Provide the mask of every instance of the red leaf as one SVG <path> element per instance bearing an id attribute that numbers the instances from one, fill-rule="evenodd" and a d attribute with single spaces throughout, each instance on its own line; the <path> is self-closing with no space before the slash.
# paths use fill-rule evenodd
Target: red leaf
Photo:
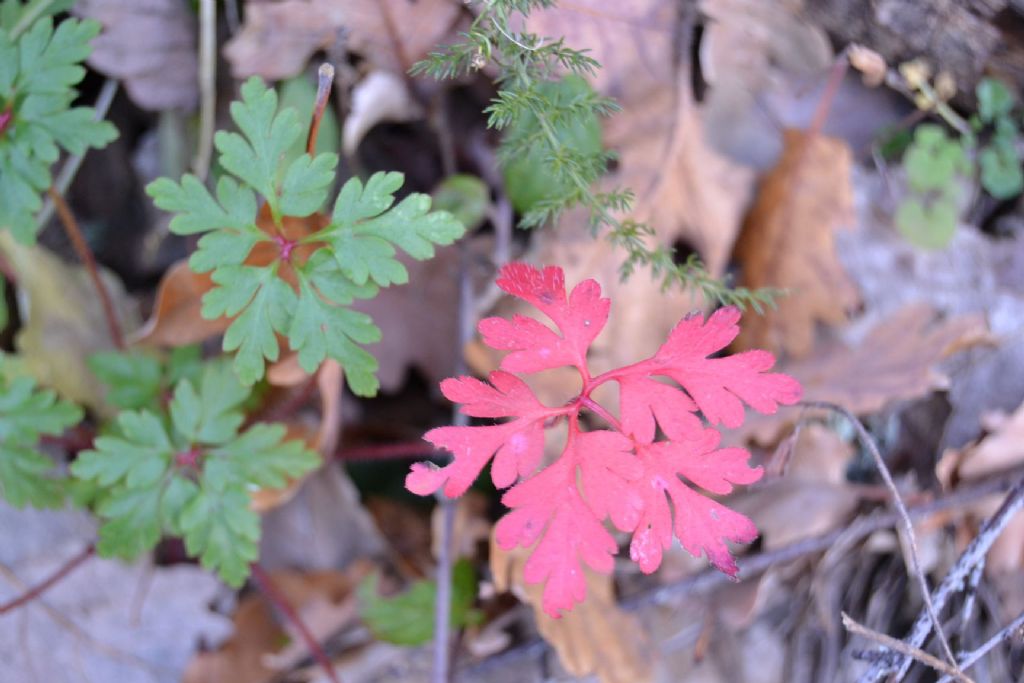
<path id="1" fill-rule="evenodd" d="M 801 387 L 795 379 L 779 373 L 764 374 L 774 363 L 773 355 L 764 351 L 750 351 L 723 358 L 706 358 L 711 354 L 723 349 L 738 335 L 740 311 L 733 306 L 717 310 L 705 323 L 702 314 L 690 315 L 677 324 L 653 358 L 623 369 L 622 374 L 659 375 L 671 378 L 683 387 L 712 425 L 721 423 L 730 428 L 740 427 L 744 418 L 744 402 L 765 415 L 775 413 L 779 404 L 793 404 L 801 398 Z"/>
<path id="2" fill-rule="evenodd" d="M 663 550 L 671 547 L 673 529 L 683 548 L 696 557 L 704 553 L 713 566 L 732 577 L 736 575 L 737 567 L 725 540 L 743 543 L 753 541 L 758 535 L 757 528 L 750 519 L 696 492 L 679 479 L 678 474 L 682 474 L 696 483 L 716 492 L 726 493 L 732 490 L 732 483 L 751 483 L 761 478 L 762 470 L 749 468 L 746 464 L 748 454 L 741 449 L 725 449 L 717 451 L 692 450 L 677 444 L 656 444 L 640 448 L 640 455 L 646 467 L 635 488 L 643 501 L 644 512 L 635 530 L 630 548 L 630 556 L 645 573 L 651 573 L 660 566 Z M 670 498 L 675 512 L 674 525 L 668 503 Z"/>
<path id="3" fill-rule="evenodd" d="M 570 365 L 585 369 L 587 349 L 606 324 L 611 301 L 600 297 L 600 286 L 593 280 L 586 280 L 575 287 L 567 301 L 563 271 L 559 268 L 549 267 L 541 271 L 527 264 L 513 263 L 504 267 L 497 283 L 503 290 L 534 305 L 557 325 L 561 336 L 534 319 L 516 315 L 511 321 L 500 318 L 488 318 L 481 321 L 478 328 L 486 344 L 496 349 L 513 351 L 502 360 L 501 369 L 514 372 L 532 372 Z"/>
<path id="4" fill-rule="evenodd" d="M 655 419 L 669 438 L 682 438 L 686 435 L 703 430 L 701 420 L 694 414 L 697 410 L 697 405 L 683 392 L 678 389 L 641 375 L 618 377 L 620 388 L 620 406 L 622 427 L 625 433 L 630 434 L 642 443 L 651 443 L 655 435 Z"/>
<path id="5" fill-rule="evenodd" d="M 543 455 L 544 437 L 544 421 L 552 415 L 564 412 L 544 406 L 522 380 L 508 373 L 498 371 L 491 374 L 491 385 L 469 377 L 445 380 L 441 385 L 443 394 L 452 401 L 463 403 L 462 412 L 473 417 L 518 417 L 514 421 L 493 426 L 441 427 L 430 431 L 423 437 L 436 446 L 450 451 L 456 456 L 449 465 L 439 468 L 431 463 L 414 464 L 406 480 L 406 488 L 420 495 L 433 493 L 444 484 L 444 493 L 450 497 L 459 496 L 467 490 L 493 455 L 492 480 L 499 489 L 511 486 L 519 476 L 527 476 L 537 469 Z"/>
<path id="6" fill-rule="evenodd" d="M 696 491 L 727 494 L 737 485 L 758 481 L 762 470 L 748 466 L 749 453 L 739 448 L 718 449 L 720 433 L 703 425 L 698 410 L 710 423 L 738 427 L 744 417 L 744 404 L 767 414 L 800 399 L 800 384 L 786 375 L 766 373 L 775 360 L 765 351 L 751 351 L 730 357 L 708 358 L 724 349 L 738 334 L 739 310 L 722 308 L 707 319 L 698 314 L 682 319 L 653 357 L 592 378 L 586 365 L 587 349 L 607 320 L 609 305 L 592 279 L 577 285 L 567 298 L 562 270 L 514 264 L 502 268 L 499 287 L 539 308 L 557 327 L 557 332 L 530 317 L 488 318 L 478 326 L 487 344 L 510 352 L 487 383 L 468 377 L 445 380 L 440 387 L 447 398 L 462 405 L 462 412 L 476 418 L 514 418 L 508 422 L 491 426 L 443 427 L 429 431 L 424 438 L 456 456 L 446 468 L 427 463 L 414 465 L 406 481 L 407 489 L 424 495 L 444 486 L 449 497 L 464 493 L 493 455 L 492 477 L 499 488 L 514 485 L 502 498 L 509 511 L 496 525 L 495 536 L 501 548 L 534 547 L 523 574 L 528 583 L 544 583 L 543 607 L 553 618 L 586 597 L 583 563 L 600 572 L 611 572 L 616 543 L 603 524 L 606 519 L 633 536 L 629 554 L 645 573 L 656 570 L 675 535 L 685 549 L 696 556 L 703 554 L 720 570 L 734 577 L 737 569 L 726 542 L 749 542 L 758 536 L 753 521 Z M 577 367 L 582 379 L 581 394 L 558 409 L 542 405 L 524 382 L 509 372 L 535 372 L 568 365 Z M 543 455 L 545 425 L 563 417 L 569 420 L 568 438 L 559 459 L 537 473 Z M 619 419 L 590 396 L 598 385 L 618 381 L 620 393 Z M 588 409 L 611 428 L 584 432 L 578 415 Z M 672 379 L 680 388 L 654 378 Z"/>
<path id="7" fill-rule="evenodd" d="M 517 546 L 529 547 L 540 539 L 524 568 L 524 579 L 529 583 L 544 583 L 543 606 L 546 613 L 555 618 L 585 598 L 586 584 L 581 561 L 600 573 L 610 573 L 613 568 L 613 555 L 618 549 L 613 538 L 580 497 L 575 485 L 575 468 L 565 466 L 569 459 L 563 459 L 532 478 L 515 486 L 506 493 L 502 502 L 513 510 L 498 521 L 494 536 L 502 548 L 509 550 Z"/>

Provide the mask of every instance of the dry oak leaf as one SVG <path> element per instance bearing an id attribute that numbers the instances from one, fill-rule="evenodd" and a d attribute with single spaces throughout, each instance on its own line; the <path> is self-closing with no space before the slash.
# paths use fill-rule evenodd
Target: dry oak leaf
<path id="1" fill-rule="evenodd" d="M 777 352 L 783 349 L 798 357 L 806 356 L 814 348 L 816 321 L 838 326 L 847 320 L 847 311 L 859 304 L 859 294 L 837 257 L 834 231 L 853 222 L 853 197 L 850 179 L 852 154 L 843 141 L 794 130 L 786 130 L 782 159 L 766 176 L 755 204 L 748 216 L 736 250 L 737 257 L 742 264 L 744 285 L 753 288 L 770 287 L 787 289 L 789 293 L 779 300 L 777 309 L 749 319 L 738 340 L 740 348 L 765 348 Z"/>
<path id="2" fill-rule="evenodd" d="M 805 401 L 823 401 L 838 404 L 859 415 L 877 412 L 891 402 L 919 398 L 936 389 L 946 389 L 950 378 L 938 368 L 940 361 L 959 351 L 990 340 L 983 314 L 972 314 L 945 319 L 927 304 L 911 304 L 897 311 L 872 328 L 861 342 L 852 348 L 838 340 L 818 346 L 812 356 L 781 365 L 779 370 L 797 379 L 803 387 Z M 750 415 L 743 428 L 724 434 L 724 443 L 753 441 L 765 445 L 775 444 L 797 415 L 783 413 L 775 416 Z"/>
<path id="3" fill-rule="evenodd" d="M 523 583 L 524 567 L 530 555 L 530 549 L 522 548 L 506 551 L 499 546 L 492 533 L 490 547 L 490 562 L 495 588 L 502 592 L 513 592 L 521 600 L 532 607 L 540 634 L 556 651 L 563 666 L 570 674 L 581 677 L 595 675 L 601 683 L 642 683 L 653 680 L 652 653 L 644 631 L 633 617 L 622 611 L 614 601 L 612 576 L 599 574 L 584 567 L 588 599 L 556 620 L 544 612 L 542 604 L 543 585 Z"/>
<path id="4" fill-rule="evenodd" d="M 93 42 L 93 51 L 87 62 L 95 69 L 122 82 L 132 100 L 144 109 L 161 110 L 176 108 L 194 110 L 198 99 L 196 43 L 196 22 L 187 0 L 77 0 L 74 13 L 99 21 L 104 29 Z"/>
<path id="5" fill-rule="evenodd" d="M 241 30 L 225 47 L 225 54 L 236 78 L 256 75 L 275 80 L 297 75 L 316 51 L 338 45 L 361 55 L 377 68 L 403 74 L 416 62 L 446 39 L 460 15 L 460 4 L 454 0 L 285 0 L 269 2 L 251 0 L 246 3 L 245 22 Z"/>

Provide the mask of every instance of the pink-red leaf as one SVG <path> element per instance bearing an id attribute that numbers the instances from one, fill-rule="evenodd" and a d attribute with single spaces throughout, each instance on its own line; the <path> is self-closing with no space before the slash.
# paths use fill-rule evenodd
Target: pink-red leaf
<path id="1" fill-rule="evenodd" d="M 495 349 L 513 351 L 502 360 L 501 368 L 508 371 L 530 373 L 552 368 L 573 365 L 583 370 L 586 365 L 586 354 L 590 345 L 606 324 L 611 301 L 601 297 L 600 287 L 595 280 L 586 280 L 577 285 L 567 299 L 563 272 L 560 268 L 550 267 L 540 270 L 525 263 L 511 263 L 502 268 L 497 285 L 508 293 L 532 304 L 554 322 L 561 334 L 554 332 L 536 320 L 518 315 L 511 320 L 492 318 L 482 320 L 478 326 L 485 343 Z"/>
<path id="2" fill-rule="evenodd" d="M 503 503 L 512 509 L 497 523 L 494 536 L 502 548 L 509 550 L 517 546 L 528 547 L 537 543 L 524 568 L 524 578 L 527 583 L 545 583 L 542 604 L 546 613 L 556 619 L 586 597 L 586 582 L 581 562 L 601 573 L 610 573 L 613 568 L 613 556 L 617 549 L 615 541 L 579 495 L 575 485 L 574 468 L 567 465 L 569 459 L 563 459 L 532 478 L 510 489 L 503 498 Z"/>
<path id="3" fill-rule="evenodd" d="M 663 551 L 671 546 L 673 531 L 684 548 L 697 558 L 704 553 L 712 565 L 732 577 L 738 569 L 725 541 L 744 543 L 754 540 L 758 535 L 756 527 L 750 519 L 696 492 L 679 478 L 681 474 L 700 486 L 719 493 L 731 492 L 733 483 L 752 483 L 760 478 L 762 470 L 747 467 L 747 453 L 741 449 L 712 450 L 720 438 L 714 430 L 706 430 L 710 435 L 686 444 L 658 443 L 640 448 L 639 455 L 646 468 L 635 487 L 643 502 L 644 511 L 634 533 L 629 554 L 645 573 L 651 573 L 660 566 Z M 675 513 L 674 525 L 668 503 L 670 499 Z"/>
<path id="4" fill-rule="evenodd" d="M 629 483 L 637 480 L 644 472 L 643 464 L 633 452 L 634 441 L 616 432 L 601 430 L 574 435 L 571 445 L 581 473 L 580 480 L 583 497 L 598 520 L 609 516 L 616 528 L 632 532 L 639 520 L 643 505 L 639 496 L 629 487 Z"/>
<path id="5" fill-rule="evenodd" d="M 429 431 L 423 438 L 437 447 L 450 451 L 455 457 L 446 467 L 438 467 L 431 463 L 416 463 L 406 477 L 406 488 L 420 495 L 431 494 L 443 485 L 446 496 L 457 497 L 467 490 L 493 456 L 492 480 L 499 489 L 511 486 L 518 477 L 530 475 L 539 466 L 543 453 L 545 419 L 559 412 L 542 405 L 526 384 L 517 377 L 508 373 L 498 371 L 491 374 L 491 385 L 466 376 L 443 381 L 441 386 L 443 394 L 452 401 L 462 403 L 462 412 L 475 417 L 517 417 L 512 422 L 491 426 L 441 427 Z"/>
<path id="6" fill-rule="evenodd" d="M 620 402 L 621 422 L 624 432 L 631 435 L 642 443 L 651 443 L 655 436 L 655 417 L 663 432 L 671 439 L 679 439 L 703 430 L 702 422 L 695 414 L 697 406 L 685 393 L 676 388 L 641 375 L 629 375 L 617 378 L 620 386 Z"/>
<path id="7" fill-rule="evenodd" d="M 701 314 L 689 316 L 678 323 L 653 358 L 629 367 L 629 375 L 659 375 L 671 378 L 684 388 L 710 423 L 735 428 L 742 424 L 744 417 L 744 403 L 765 414 L 774 414 L 779 404 L 793 404 L 801 398 L 801 387 L 795 379 L 779 373 L 765 373 L 774 363 L 773 355 L 764 351 L 750 351 L 723 358 L 706 357 L 723 349 L 738 335 L 740 311 L 734 307 L 726 307 L 718 310 L 705 321 Z"/>

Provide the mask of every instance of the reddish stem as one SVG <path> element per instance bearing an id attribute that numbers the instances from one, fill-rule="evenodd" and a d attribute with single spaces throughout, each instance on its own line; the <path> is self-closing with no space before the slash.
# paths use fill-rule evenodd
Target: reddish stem
<path id="1" fill-rule="evenodd" d="M 317 662 L 325 672 L 332 683 L 341 683 L 334 667 L 318 642 L 303 621 L 300 616 L 263 567 L 258 563 L 253 563 L 250 568 L 253 581 L 266 597 L 295 628 Z"/>
<path id="2" fill-rule="evenodd" d="M 63 197 L 52 185 L 48 192 L 64 228 L 79 258 L 85 266 L 99 298 L 106 318 L 109 334 L 115 346 L 120 350 L 126 349 L 123 333 L 112 300 L 106 287 L 100 276 L 96 260 L 83 235 L 77 221 Z"/>
<path id="3" fill-rule="evenodd" d="M 91 543 L 59 568 L 50 576 L 15 599 L 0 606 L 0 615 L 20 607 L 38 598 L 54 585 L 70 574 L 87 560 L 95 554 L 95 545 Z"/>
<path id="4" fill-rule="evenodd" d="M 310 156 L 314 156 L 320 125 L 328 103 L 335 73 L 334 66 L 324 62 L 318 69 L 318 85 L 316 101 L 306 145 L 307 152 Z"/>
<path id="5" fill-rule="evenodd" d="M 608 411 L 602 406 L 587 395 L 581 395 L 579 399 L 579 403 L 602 418 L 617 431 L 624 434 L 620 422 Z"/>
<path id="6" fill-rule="evenodd" d="M 437 449 L 429 443 L 421 441 L 412 442 L 376 445 L 359 446 L 341 449 L 336 452 L 335 458 L 344 461 L 369 461 L 398 459 L 420 457 L 427 457 L 437 454 Z"/>
<path id="7" fill-rule="evenodd" d="M 8 104 L 0 114 L 0 137 L 2 137 L 8 130 L 13 120 L 13 104 Z"/>

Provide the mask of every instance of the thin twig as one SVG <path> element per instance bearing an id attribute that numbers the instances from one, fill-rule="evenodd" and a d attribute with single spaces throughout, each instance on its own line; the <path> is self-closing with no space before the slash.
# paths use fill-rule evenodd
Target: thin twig
<path id="1" fill-rule="evenodd" d="M 336 671 L 320 644 L 310 631 L 296 610 L 277 586 L 269 574 L 259 563 L 252 563 L 251 568 L 251 575 L 254 582 L 267 599 L 277 608 L 289 623 L 294 627 L 314 658 L 324 671 L 332 683 L 341 683 Z"/>
<path id="2" fill-rule="evenodd" d="M 434 617 L 435 630 L 432 683 L 446 683 L 450 680 L 451 658 L 450 614 L 453 564 L 452 550 L 452 537 L 454 532 L 455 502 L 439 491 L 439 502 L 442 518 L 436 582 L 437 588 Z M 456 375 L 461 375 L 467 372 L 462 350 L 473 336 L 475 302 L 468 266 L 469 255 L 466 243 L 460 244 L 459 279 L 458 338 L 457 342 Z M 468 416 L 453 407 L 453 423 L 457 426 L 466 426 L 469 422 Z"/>
<path id="3" fill-rule="evenodd" d="M 48 577 L 23 593 L 18 597 L 0 606 L 0 615 L 4 614 L 20 607 L 38 598 L 44 593 L 71 573 L 95 554 L 95 545 L 90 543 L 81 551 L 66 562 Z"/>
<path id="4" fill-rule="evenodd" d="M 916 537 L 911 519 L 897 487 L 876 443 L 858 418 L 845 408 L 836 404 L 818 401 L 801 402 L 806 407 L 830 410 L 845 417 L 855 429 L 862 444 L 870 453 L 883 480 L 892 495 L 893 503 L 902 520 L 903 539 L 910 555 L 910 571 L 917 581 L 927 613 L 932 622 L 947 660 L 955 669 L 956 660 L 943 629 L 936 609 L 931 599 L 931 591 L 920 563 Z"/>
<path id="5" fill-rule="evenodd" d="M 49 187 L 48 194 L 54 205 L 65 231 L 82 263 L 86 268 L 100 301 L 107 323 L 109 334 L 114 345 L 121 350 L 126 349 L 123 332 L 112 299 L 106 286 L 101 277 L 95 258 L 82 233 L 77 221 L 63 197 L 55 188 Z"/>
<path id="6" fill-rule="evenodd" d="M 952 593 L 961 589 L 969 575 L 978 564 L 982 562 L 989 549 L 1018 510 L 1024 507 L 1024 478 L 1019 478 L 998 509 L 985 523 L 934 592 L 932 600 L 937 609 L 941 610 Z M 897 662 L 877 662 L 858 679 L 863 683 L 872 683 L 880 680 L 890 673 L 896 673 L 897 680 L 901 679 L 910 667 L 911 661 L 899 657 Z M 919 614 L 909 636 L 903 640 L 913 647 L 921 647 L 931 630 L 932 623 L 928 614 Z"/>
<path id="7" fill-rule="evenodd" d="M 205 181 L 210 165 L 212 154 L 216 108 L 216 68 L 217 64 L 216 37 L 217 14 L 215 0 L 200 0 L 199 23 L 199 72 L 198 77 L 200 93 L 200 122 L 199 137 L 192 171 L 201 181 Z"/>
<path id="8" fill-rule="evenodd" d="M 84 161 L 85 151 L 68 157 L 54 181 L 53 185 L 62 196 L 66 194 L 72 182 Z M 93 120 L 102 121 L 106 116 L 118 91 L 119 85 L 117 80 L 110 78 L 105 81 L 94 105 L 95 116 Z M 40 228 L 46 225 L 52 217 L 54 212 L 54 204 L 48 197 L 43 207 L 36 219 L 36 223 Z"/>
<path id="9" fill-rule="evenodd" d="M 962 670 L 970 667 L 976 663 L 990 651 L 1002 643 L 1009 640 L 1015 636 L 1020 637 L 1024 628 L 1024 613 L 1022 613 L 1012 622 L 998 632 L 978 648 L 964 655 L 961 660 L 960 667 Z M 939 683 L 948 683 L 952 680 L 948 675 L 940 679 Z"/>
<path id="10" fill-rule="evenodd" d="M 855 621 L 845 612 L 841 612 L 842 623 L 847 630 L 853 634 L 862 636 L 880 644 L 888 649 L 899 652 L 920 662 L 936 670 L 965 683 L 974 683 L 971 679 L 961 672 L 951 667 L 941 660 L 918 648 L 912 647 L 895 638 L 871 629 Z"/>

